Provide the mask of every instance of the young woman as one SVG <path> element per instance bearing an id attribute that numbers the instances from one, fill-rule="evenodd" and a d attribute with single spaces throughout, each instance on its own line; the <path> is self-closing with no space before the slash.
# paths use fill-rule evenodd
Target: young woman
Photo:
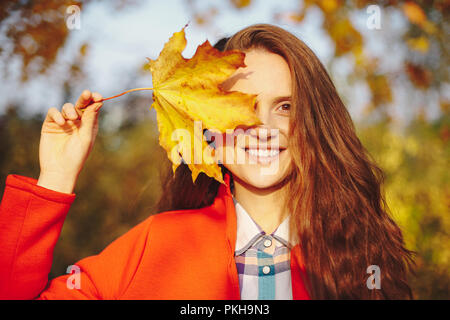
<path id="1" fill-rule="evenodd" d="M 111 244 L 99 254 L 83 259 L 75 264 L 74 273 L 61 276 L 48 283 L 53 250 L 65 217 L 75 196 L 72 192 L 79 174 L 95 140 L 101 95 L 84 91 L 75 105 L 65 104 L 61 111 L 51 108 L 43 124 L 40 148 L 41 173 L 38 180 L 14 175 L 8 176 L 0 211 L 0 294 L 2 298 L 43 299 L 393 299 L 411 298 L 412 294 L 407 282 L 407 273 L 411 264 L 411 252 L 404 247 L 401 231 L 391 218 L 381 192 L 382 173 L 369 156 L 357 137 L 350 117 L 325 69 L 313 52 L 300 40 L 285 30 L 271 25 L 254 25 L 239 32 L 226 42 L 225 49 L 239 49 L 246 53 L 246 67 L 240 69 L 223 84 L 224 88 L 258 95 L 255 110 L 263 123 L 244 133 L 247 139 L 237 139 L 238 143 L 215 145 L 228 158 L 221 164 L 226 184 L 221 184 L 202 174 L 193 185 L 187 165 L 180 165 L 174 179 L 169 179 L 159 205 L 162 212 L 151 216 Z M 260 150 L 276 139 L 279 146 L 268 153 Z M 245 153 L 245 163 L 239 163 L 230 155 Z M 275 161 L 277 165 L 268 175 L 264 170 Z"/>

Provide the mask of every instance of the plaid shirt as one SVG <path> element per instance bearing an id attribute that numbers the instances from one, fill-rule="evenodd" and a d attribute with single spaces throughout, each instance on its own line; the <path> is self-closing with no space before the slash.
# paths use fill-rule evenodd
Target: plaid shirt
<path id="1" fill-rule="evenodd" d="M 235 258 L 239 279 L 241 298 L 243 300 L 292 300 L 292 289 L 290 263 L 290 251 L 293 246 L 287 239 L 289 239 L 289 216 L 284 220 L 272 234 L 267 235 L 249 215 L 241 205 L 233 198 L 235 203 L 237 220 L 237 235 L 235 251 Z"/>

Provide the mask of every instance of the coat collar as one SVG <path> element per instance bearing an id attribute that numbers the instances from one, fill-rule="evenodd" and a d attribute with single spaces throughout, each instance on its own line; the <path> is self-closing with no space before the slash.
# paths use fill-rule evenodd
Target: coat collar
<path id="1" fill-rule="evenodd" d="M 220 213 L 224 214 L 225 224 L 226 239 L 229 252 L 228 269 L 228 273 L 232 287 L 233 296 L 229 299 L 240 299 L 240 295 L 239 280 L 234 256 L 237 234 L 237 218 L 233 198 L 230 187 L 231 178 L 229 173 L 226 173 L 224 177 L 224 184 L 220 185 L 217 195 L 212 206 Z M 309 297 L 306 287 L 304 283 L 306 280 L 306 273 L 298 242 L 291 250 L 291 273 L 293 296 L 293 300 L 307 300 Z"/>

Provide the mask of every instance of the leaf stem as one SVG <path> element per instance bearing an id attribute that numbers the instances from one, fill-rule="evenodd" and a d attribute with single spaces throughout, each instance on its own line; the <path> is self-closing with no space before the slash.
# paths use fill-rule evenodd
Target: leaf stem
<path id="1" fill-rule="evenodd" d="M 149 90 L 153 90 L 153 88 L 134 88 L 136 89 L 131 89 L 121 93 L 107 98 L 103 98 L 100 102 L 102 102 L 108 100 L 113 99 L 128 93 L 131 92 L 136 91 Z"/>

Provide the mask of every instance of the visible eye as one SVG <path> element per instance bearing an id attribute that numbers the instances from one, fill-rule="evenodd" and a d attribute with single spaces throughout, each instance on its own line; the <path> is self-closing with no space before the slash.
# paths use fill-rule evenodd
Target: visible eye
<path id="1" fill-rule="evenodd" d="M 289 103 L 285 103 L 283 104 L 278 107 L 277 106 L 277 111 L 279 111 L 283 113 L 289 113 L 291 106 L 291 104 Z"/>

